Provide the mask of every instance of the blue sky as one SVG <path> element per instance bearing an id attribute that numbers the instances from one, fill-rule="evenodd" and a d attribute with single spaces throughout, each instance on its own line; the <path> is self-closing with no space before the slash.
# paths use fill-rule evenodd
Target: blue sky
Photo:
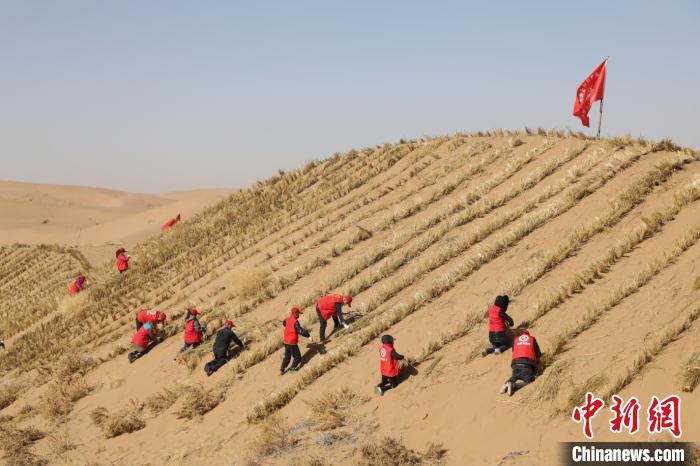
<path id="1" fill-rule="evenodd" d="M 549 127 L 583 129 L 571 113 L 575 89 L 606 55 L 610 57 L 602 133 L 641 135 L 651 139 L 669 137 L 682 144 L 700 148 L 700 26 L 700 1 L 592 1 L 581 3 L 547 1 L 457 2 L 398 1 L 394 2 L 198 2 L 172 1 L 124 1 L 0 2 L 0 179 L 98 186 L 149 193 L 211 187 L 241 187 L 274 173 L 335 152 L 414 137 L 493 128 Z M 597 105 L 591 113 L 593 128 L 597 123 Z"/>

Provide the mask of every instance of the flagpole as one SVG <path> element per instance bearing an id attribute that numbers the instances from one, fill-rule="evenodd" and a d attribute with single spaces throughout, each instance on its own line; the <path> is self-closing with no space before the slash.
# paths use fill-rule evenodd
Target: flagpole
<path id="1" fill-rule="evenodd" d="M 600 139 L 601 128 L 602 122 L 603 108 L 604 92 L 601 98 L 599 108 L 599 118 L 597 135 L 597 139 Z M 608 62 L 609 56 L 605 57 L 604 62 Z M 607 73 L 605 73 L 605 75 L 604 79 L 606 79 L 607 75 Z M 605 86 L 605 82 L 604 80 L 604 84 Z"/>

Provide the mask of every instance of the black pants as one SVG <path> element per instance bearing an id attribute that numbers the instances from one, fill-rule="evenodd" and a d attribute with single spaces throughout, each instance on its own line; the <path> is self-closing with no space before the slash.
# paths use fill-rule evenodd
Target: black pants
<path id="1" fill-rule="evenodd" d="M 523 381 L 525 385 L 530 383 L 534 381 L 535 377 L 535 371 L 534 367 L 528 364 L 514 364 L 512 367 L 512 376 L 505 382 L 515 384 L 519 380 Z"/>
<path id="2" fill-rule="evenodd" d="M 298 369 L 301 364 L 301 359 L 302 359 L 300 351 L 299 346 L 295 344 L 284 344 L 285 349 L 285 353 L 282 362 L 280 370 L 284 372 L 289 364 L 290 361 L 293 357 L 292 366 L 290 366 L 294 369 Z"/>
<path id="3" fill-rule="evenodd" d="M 389 377 L 382 375 L 381 378 L 381 382 L 376 386 L 382 389 L 384 391 L 394 388 L 398 385 L 398 382 L 397 377 Z"/>
<path id="4" fill-rule="evenodd" d="M 215 372 L 228 362 L 227 353 L 228 353 L 227 349 L 221 348 L 213 348 L 214 360 L 210 361 L 205 365 L 205 369 L 208 374 L 214 373 Z"/>
<path id="5" fill-rule="evenodd" d="M 316 307 L 316 312 L 320 327 L 319 330 L 319 337 L 321 342 L 325 341 L 325 333 L 327 325 L 327 321 L 323 317 L 318 307 Z M 334 324 L 334 330 L 338 329 L 344 321 L 342 315 L 342 311 L 338 311 L 337 314 L 332 316 Z"/>
<path id="6" fill-rule="evenodd" d="M 201 345 L 202 342 L 197 342 L 199 343 L 185 343 L 183 347 L 179 350 L 179 353 L 183 353 L 184 352 L 190 348 L 196 348 Z"/>
<path id="7" fill-rule="evenodd" d="M 489 332 L 489 340 L 492 346 L 486 349 L 486 353 L 489 354 L 494 353 L 495 349 L 499 349 L 501 353 L 505 352 L 509 347 L 507 338 L 505 332 Z"/>
<path id="8" fill-rule="evenodd" d="M 138 319 L 137 317 L 136 319 L 136 331 L 138 331 L 143 325 Z"/>

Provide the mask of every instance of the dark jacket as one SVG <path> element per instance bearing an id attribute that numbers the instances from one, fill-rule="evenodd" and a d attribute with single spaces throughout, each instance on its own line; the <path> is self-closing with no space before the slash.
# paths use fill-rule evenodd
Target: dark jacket
<path id="1" fill-rule="evenodd" d="M 231 342 L 232 341 L 242 349 L 245 347 L 242 342 L 230 328 L 224 327 L 217 332 L 215 336 L 215 340 L 213 346 L 213 350 L 227 351 Z"/>

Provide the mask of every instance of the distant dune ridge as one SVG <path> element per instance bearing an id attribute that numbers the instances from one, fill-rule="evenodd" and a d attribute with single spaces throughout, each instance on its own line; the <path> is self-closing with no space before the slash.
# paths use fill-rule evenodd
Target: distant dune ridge
<path id="1" fill-rule="evenodd" d="M 0 217 L 3 221 L 0 225 L 0 244 L 8 245 L 16 243 L 29 244 L 58 244 L 78 247 L 92 261 L 99 262 L 107 259 L 113 245 L 120 244 L 130 246 L 156 233 L 162 223 L 178 213 L 187 216 L 217 202 L 235 191 L 234 189 L 215 189 L 168 193 L 161 195 L 142 194 L 95 188 L 0 181 Z"/>
<path id="2" fill-rule="evenodd" d="M 526 129 L 522 131 L 491 131 L 402 141 L 336 155 L 275 176 L 245 190 L 210 190 L 154 196 L 84 188 L 0 182 L 0 336 L 8 347 L 0 352 L 0 462 L 19 464 L 73 464 L 372 465 L 557 464 L 559 442 L 582 440 L 581 426 L 570 419 L 571 410 L 589 389 L 602 398 L 637 396 L 642 404 L 642 426 L 634 441 L 669 440 L 646 433 L 644 412 L 651 396 L 681 395 L 683 441 L 700 441 L 700 424 L 691 413 L 700 412 L 698 353 L 700 325 L 700 154 L 667 141 L 656 143 L 624 137 L 599 141 L 568 132 Z M 510 354 L 479 356 L 488 341 L 487 309 L 501 293 L 512 297 L 508 311 L 518 325 L 529 326 L 543 351 L 544 373 L 510 398 L 497 392 L 510 373 Z M 330 337 L 325 350 L 299 339 L 305 364 L 298 373 L 278 374 L 283 352 L 281 321 L 295 305 L 304 312 L 299 321 L 318 339 L 314 304 L 323 293 L 351 293 L 353 307 L 343 310 L 351 327 Z M 166 311 L 165 340 L 131 365 L 127 359 L 136 312 L 146 307 Z M 202 370 L 211 355 L 214 334 L 230 318 L 247 347 L 211 377 Z M 406 356 L 398 386 L 378 398 L 380 336 L 391 333 L 397 350 Z M 208 334 L 203 345 L 172 361 L 182 344 L 185 308 L 196 307 Z M 594 419 L 595 441 L 631 440 L 629 436 L 608 431 L 608 408 Z M 132 258 L 127 273 L 117 274 L 113 261 L 116 244 L 125 245 Z M 69 280 L 88 266 L 86 291 L 68 297 Z M 158 228 L 179 212 L 183 220 L 164 234 Z"/>

